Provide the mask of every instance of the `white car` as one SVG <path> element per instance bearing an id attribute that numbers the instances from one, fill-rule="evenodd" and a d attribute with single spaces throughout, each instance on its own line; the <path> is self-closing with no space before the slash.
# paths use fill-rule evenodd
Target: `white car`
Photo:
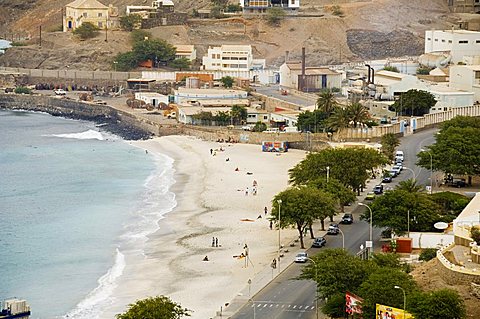
<path id="1" fill-rule="evenodd" d="M 294 260 L 296 264 L 297 263 L 306 263 L 308 258 L 308 256 L 306 252 L 301 252 L 297 254 Z"/>
<path id="2" fill-rule="evenodd" d="M 65 90 L 61 89 L 57 89 L 55 90 L 54 91 L 55 95 L 65 96 L 67 92 Z"/>
<path id="3" fill-rule="evenodd" d="M 252 126 L 248 125 L 244 125 L 243 127 L 242 125 L 242 130 L 247 131 L 251 131 L 252 130 Z"/>

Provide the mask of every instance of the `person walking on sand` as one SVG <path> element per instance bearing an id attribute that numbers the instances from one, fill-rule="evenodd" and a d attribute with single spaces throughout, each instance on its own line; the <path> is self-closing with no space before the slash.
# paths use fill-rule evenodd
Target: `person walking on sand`
<path id="1" fill-rule="evenodd" d="M 264 214 L 267 215 L 268 210 L 266 206 L 264 209 Z"/>
<path id="2" fill-rule="evenodd" d="M 245 191 L 245 196 L 248 196 L 249 192 L 249 188 L 247 187 Z"/>
<path id="3" fill-rule="evenodd" d="M 255 180 L 254 179 L 253 184 L 254 187 L 257 186 L 257 181 Z"/>
<path id="4" fill-rule="evenodd" d="M 218 238 L 215 238 L 215 247 L 218 247 Z"/>
<path id="5" fill-rule="evenodd" d="M 210 153 L 212 156 L 213 152 L 213 149 L 210 149 Z"/>
<path id="6" fill-rule="evenodd" d="M 270 227 L 269 225 L 271 231 L 273 228 L 273 221 L 270 221 Z"/>
<path id="7" fill-rule="evenodd" d="M 212 237 L 212 247 L 215 247 L 215 237 Z"/>

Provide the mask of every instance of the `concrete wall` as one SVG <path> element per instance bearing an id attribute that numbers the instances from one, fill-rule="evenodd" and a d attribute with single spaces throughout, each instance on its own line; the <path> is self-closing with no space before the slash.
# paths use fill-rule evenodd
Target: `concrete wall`
<path id="1" fill-rule="evenodd" d="M 77 79 L 98 80 L 102 80 L 125 81 L 130 78 L 142 78 L 142 72 L 122 72 L 100 71 L 71 70 L 66 68 L 65 70 L 58 70 L 36 69 L 13 68 L 9 67 L 0 67 L 0 70 L 11 72 L 22 73 L 30 77 L 39 78 L 51 78 L 76 80 Z"/>
<path id="2" fill-rule="evenodd" d="M 480 284 L 480 271 L 476 271 L 452 264 L 447 259 L 443 254 L 454 246 L 456 244 L 451 244 L 437 251 L 437 258 L 439 261 L 439 274 L 445 282 L 452 285 L 463 284 L 468 284 L 472 283 Z"/>
<path id="3" fill-rule="evenodd" d="M 414 232 L 410 232 L 409 236 L 412 240 L 413 248 L 422 248 L 420 249 L 429 248 L 437 248 L 440 246 L 449 245 L 454 242 L 454 238 L 453 234 L 436 233 Z"/>

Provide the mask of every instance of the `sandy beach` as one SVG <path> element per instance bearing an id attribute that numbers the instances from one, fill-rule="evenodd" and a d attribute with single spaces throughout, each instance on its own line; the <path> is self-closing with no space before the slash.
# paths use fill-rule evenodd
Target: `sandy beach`
<path id="1" fill-rule="evenodd" d="M 191 318 L 212 318 L 221 307 L 230 302 L 247 286 L 247 281 L 270 267 L 270 263 L 277 255 L 278 233 L 275 229 L 271 230 L 264 207 L 270 212 L 272 196 L 288 187 L 288 170 L 304 158 L 306 152 L 294 150 L 281 154 L 261 152 L 260 145 L 231 144 L 208 142 L 185 136 L 168 136 L 145 141 L 131 142 L 153 154 L 164 154 L 174 159 L 175 183 L 170 190 L 176 195 L 177 207 L 159 222 L 160 229 L 149 238 L 143 255 L 127 252 L 126 266 L 117 286 L 113 292 L 114 304 L 103 313 L 102 318 L 113 318 L 116 313 L 123 312 L 128 304 L 148 296 L 165 295 L 189 309 L 193 310 Z M 286 246 L 297 237 L 296 229 L 282 230 L 282 244 Z M 234 258 L 244 252 L 244 245 L 248 246 L 250 259 L 246 266 L 245 258 Z M 218 238 L 218 247 L 212 247 L 212 238 Z M 252 194 L 254 180 L 257 184 L 257 194 Z M 286 256 L 284 263 L 290 263 L 293 256 Z M 202 261 L 206 255 L 210 261 Z"/>

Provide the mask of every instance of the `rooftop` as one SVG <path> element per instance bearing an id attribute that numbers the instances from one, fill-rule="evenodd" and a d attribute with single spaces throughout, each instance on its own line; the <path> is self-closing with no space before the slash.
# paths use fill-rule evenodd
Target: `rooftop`
<path id="1" fill-rule="evenodd" d="M 194 51 L 194 45 L 174 45 L 176 48 L 176 52 L 179 53 L 186 53 L 184 52 L 190 53 Z"/>
<path id="2" fill-rule="evenodd" d="M 68 7 L 78 8 L 85 9 L 108 9 L 108 7 L 96 0 L 77 0 L 65 5 Z"/>
<path id="3" fill-rule="evenodd" d="M 326 67 L 306 67 L 306 74 L 309 75 L 317 75 L 315 74 L 322 75 L 324 74 L 329 75 L 333 75 L 340 74 L 340 73 L 334 70 L 330 69 Z M 295 62 L 288 62 L 286 63 L 287 67 L 291 70 L 301 70 L 302 68 L 302 63 L 297 61 L 293 61 Z"/>
<path id="4" fill-rule="evenodd" d="M 180 93 L 199 94 L 209 94 L 226 95 L 230 95 L 234 94 L 239 95 L 244 95 L 248 92 L 240 90 L 235 90 L 229 89 L 231 90 L 225 89 L 203 89 L 189 88 L 181 87 L 176 90 L 176 92 Z"/>

